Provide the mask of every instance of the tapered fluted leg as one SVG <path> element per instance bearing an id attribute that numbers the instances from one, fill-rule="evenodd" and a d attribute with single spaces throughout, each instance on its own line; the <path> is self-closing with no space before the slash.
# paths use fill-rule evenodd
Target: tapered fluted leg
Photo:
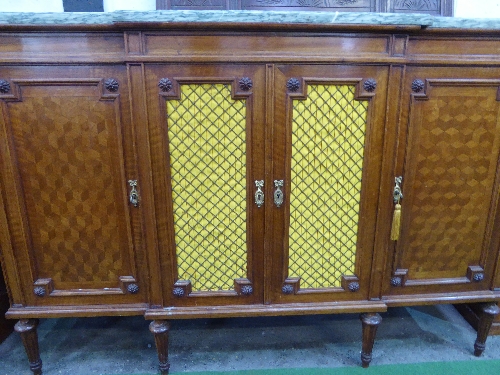
<path id="1" fill-rule="evenodd" d="M 42 362 L 40 358 L 38 340 L 37 329 L 38 323 L 38 319 L 22 319 L 16 323 L 14 328 L 16 332 L 20 333 L 21 338 L 27 354 L 30 366 L 31 371 L 36 375 L 42 375 Z"/>
<path id="2" fill-rule="evenodd" d="M 168 359 L 168 334 L 170 327 L 169 321 L 157 320 L 151 322 L 149 328 L 150 332 L 154 334 L 155 342 L 157 350 L 159 361 L 159 367 L 161 375 L 168 375 L 170 366 Z"/>
<path id="3" fill-rule="evenodd" d="M 500 314 L 500 308 L 496 304 L 492 303 L 489 303 L 481 305 L 481 311 L 478 324 L 477 331 L 477 338 L 474 345 L 474 355 L 480 357 L 485 349 L 486 340 L 493 321 L 496 315 Z"/>
<path id="4" fill-rule="evenodd" d="M 362 322 L 362 350 L 361 355 L 362 367 L 367 368 L 372 360 L 372 351 L 376 334 L 377 329 L 382 320 L 381 316 L 377 313 L 367 313 L 359 315 Z"/>

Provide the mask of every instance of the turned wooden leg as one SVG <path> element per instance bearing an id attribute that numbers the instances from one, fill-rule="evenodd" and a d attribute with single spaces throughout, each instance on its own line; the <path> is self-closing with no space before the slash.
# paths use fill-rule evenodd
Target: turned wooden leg
<path id="1" fill-rule="evenodd" d="M 42 362 L 40 358 L 38 341 L 37 328 L 39 322 L 38 319 L 22 319 L 16 323 L 14 327 L 16 332 L 20 333 L 21 338 L 27 354 L 30 365 L 30 368 L 34 375 L 42 375 Z"/>
<path id="2" fill-rule="evenodd" d="M 477 338 L 474 345 L 474 355 L 479 357 L 485 349 L 486 340 L 493 321 L 496 315 L 500 314 L 500 308 L 496 305 L 498 304 L 490 303 L 485 304 L 481 305 L 481 311 L 478 324 L 477 331 Z"/>
<path id="3" fill-rule="evenodd" d="M 381 316 L 377 313 L 367 313 L 359 315 L 362 322 L 362 350 L 361 355 L 362 367 L 365 368 L 369 367 L 369 365 L 372 359 L 372 351 L 376 334 L 377 329 L 382 320 Z"/>
<path id="4" fill-rule="evenodd" d="M 170 366 L 168 359 L 168 334 L 170 327 L 169 321 L 151 321 L 149 328 L 150 332 L 154 334 L 155 340 L 159 361 L 159 367 L 161 375 L 168 375 Z"/>

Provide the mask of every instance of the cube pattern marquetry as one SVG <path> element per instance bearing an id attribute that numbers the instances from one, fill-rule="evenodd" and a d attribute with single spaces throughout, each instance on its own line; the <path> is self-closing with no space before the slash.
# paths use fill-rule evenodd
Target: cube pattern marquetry
<path id="1" fill-rule="evenodd" d="M 187 84 L 180 86 L 180 100 L 167 100 L 167 116 L 174 216 L 176 252 L 179 279 L 191 281 L 193 291 L 234 290 L 234 279 L 247 276 L 247 239 L 246 228 L 247 224 L 246 179 L 246 100 L 234 100 L 231 96 L 231 84 Z"/>
<path id="2" fill-rule="evenodd" d="M 293 100 L 291 179 L 290 204 L 289 253 L 289 277 L 301 277 L 301 288 L 341 287 L 342 275 L 353 275 L 355 266 L 361 185 L 368 102 L 355 100 L 355 86 L 347 85 L 308 85 L 307 99 L 303 100 Z"/>
<path id="3" fill-rule="evenodd" d="M 479 90 L 484 88 L 475 88 L 476 94 L 459 96 L 450 94 L 451 88 L 441 94 L 438 86 L 433 91 L 428 100 L 419 103 L 419 112 L 422 118 L 414 136 L 414 148 L 410 157 L 415 158 L 416 164 L 412 195 L 407 205 L 403 202 L 403 210 L 409 209 L 409 241 L 404 257 L 403 266 L 409 268 L 409 278 L 463 277 L 469 265 L 479 264 L 492 192 L 498 155 L 500 129 L 499 124 L 499 104 L 496 100 L 496 90 L 489 89 L 490 95 L 481 95 Z"/>
<path id="4" fill-rule="evenodd" d="M 116 281 L 124 272 L 124 258 L 128 252 L 123 210 L 122 197 L 115 191 L 116 182 L 112 179 L 120 168 L 115 107 L 112 102 L 104 102 L 95 97 L 50 96 L 51 89 L 47 88 L 47 96 L 24 97 L 23 101 L 10 104 L 9 111 L 28 217 L 31 230 L 32 242 L 39 277 L 50 277 L 59 288 L 63 282 L 66 286 L 93 287 L 99 282 Z"/>

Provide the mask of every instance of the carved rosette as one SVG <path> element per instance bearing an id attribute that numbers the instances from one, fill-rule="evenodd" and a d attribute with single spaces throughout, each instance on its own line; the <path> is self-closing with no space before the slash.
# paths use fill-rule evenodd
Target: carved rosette
<path id="1" fill-rule="evenodd" d="M 363 86 L 364 90 L 371 93 L 372 92 L 374 92 L 377 86 L 377 83 L 375 79 L 371 79 L 371 78 L 364 81 Z"/>
<path id="2" fill-rule="evenodd" d="M 484 273 L 480 272 L 474 274 L 472 280 L 475 282 L 480 282 L 484 280 Z"/>
<path id="3" fill-rule="evenodd" d="M 114 92 L 118 91 L 119 85 L 119 84 L 117 80 L 113 78 L 110 78 L 105 80 L 104 85 L 107 91 Z"/>
<path id="4" fill-rule="evenodd" d="M 423 81 L 419 79 L 415 79 L 412 83 L 411 87 L 413 92 L 418 93 L 422 91 L 424 89 L 425 85 Z"/>
<path id="5" fill-rule="evenodd" d="M 179 287 L 175 287 L 173 290 L 173 295 L 177 297 L 183 297 L 185 294 L 185 292 L 183 288 Z"/>
<path id="6" fill-rule="evenodd" d="M 397 277 L 395 277 L 391 278 L 391 285 L 395 287 L 398 287 L 402 286 L 402 279 L 403 278 L 395 276 Z"/>
<path id="7" fill-rule="evenodd" d="M 300 81 L 296 78 L 290 78 L 287 82 L 286 86 L 289 91 L 293 92 L 297 92 L 300 88 Z"/>
<path id="8" fill-rule="evenodd" d="M 248 77 L 244 77 L 239 80 L 239 86 L 242 91 L 248 91 L 253 87 L 253 83 L 251 79 Z"/>
<path id="9" fill-rule="evenodd" d="M 163 78 L 159 80 L 158 85 L 158 86 L 162 92 L 168 92 L 172 90 L 173 86 L 173 84 L 171 80 L 167 78 Z"/>
<path id="10" fill-rule="evenodd" d="M 350 282 L 348 286 L 349 291 L 354 292 L 356 292 L 360 290 L 360 286 L 359 282 L 355 281 L 354 282 Z"/>
<path id="11" fill-rule="evenodd" d="M 127 291 L 132 294 L 137 294 L 139 291 L 139 287 L 138 285 L 134 283 L 131 283 L 127 285 Z"/>
<path id="12" fill-rule="evenodd" d="M 292 294 L 294 292 L 294 288 L 293 285 L 290 284 L 286 284 L 282 286 L 282 293 L 285 294 Z"/>
<path id="13" fill-rule="evenodd" d="M 38 286 L 36 287 L 34 287 L 33 291 L 36 296 L 40 297 L 44 297 L 46 293 L 46 291 L 44 287 Z"/>
<path id="14" fill-rule="evenodd" d="M 0 79 L 0 93 L 5 94 L 9 92 L 10 90 L 10 84 L 6 80 Z"/>
<path id="15" fill-rule="evenodd" d="M 246 295 L 251 295 L 253 292 L 253 287 L 250 285 L 243 285 L 241 288 L 241 294 Z"/>

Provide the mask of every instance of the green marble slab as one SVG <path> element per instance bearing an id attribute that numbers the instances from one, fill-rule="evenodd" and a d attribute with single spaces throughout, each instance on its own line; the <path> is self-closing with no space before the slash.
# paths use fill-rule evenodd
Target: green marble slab
<path id="1" fill-rule="evenodd" d="M 307 24 L 326 25 L 333 24 L 340 25 L 344 24 L 371 25 L 407 25 L 428 26 L 432 24 L 432 16 L 421 14 L 403 14 L 356 12 L 318 12 L 296 11 L 181 11 L 134 12 L 122 11 L 115 12 L 115 22 L 149 22 L 172 23 L 178 22 L 209 23 L 259 23 L 282 24 Z"/>
<path id="2" fill-rule="evenodd" d="M 72 12 L 50 13 L 4 13 L 0 12 L 0 29 L 2 25 L 113 25 L 114 12 L 107 13 L 101 12 Z"/>
<path id="3" fill-rule="evenodd" d="M 407 25 L 428 26 L 432 24 L 432 16 L 417 14 L 362 13 L 348 12 L 350 13 L 329 12 L 281 11 L 199 11 L 180 10 L 178 11 L 119 11 L 107 13 L 69 13 L 0 13 L 0 25 L 110 25 L 117 23 L 174 23 L 178 22 L 187 23 L 247 23 L 292 24 L 340 25 L 344 24 L 371 25 Z"/>
<path id="4" fill-rule="evenodd" d="M 444 17 L 436 17 L 424 14 L 390 13 L 326 12 L 286 11 L 198 11 L 187 10 L 168 11 L 124 11 L 89 13 L 84 12 L 46 13 L 6 13 L 0 12 L 0 30 L 3 25 L 49 26 L 54 25 L 77 25 L 81 26 L 94 25 L 112 26 L 116 24 L 152 23 L 158 24 L 193 23 L 214 23 L 229 24 L 233 23 L 298 25 L 302 24 L 319 25 L 356 25 L 419 26 L 424 28 L 459 29 L 487 29 L 491 30 L 500 29 L 500 19 L 475 19 Z"/>
<path id="5" fill-rule="evenodd" d="M 431 28 L 469 29 L 487 29 L 496 30 L 500 29 L 500 19 L 476 18 L 477 19 L 469 18 L 441 17 L 434 17 Z"/>

